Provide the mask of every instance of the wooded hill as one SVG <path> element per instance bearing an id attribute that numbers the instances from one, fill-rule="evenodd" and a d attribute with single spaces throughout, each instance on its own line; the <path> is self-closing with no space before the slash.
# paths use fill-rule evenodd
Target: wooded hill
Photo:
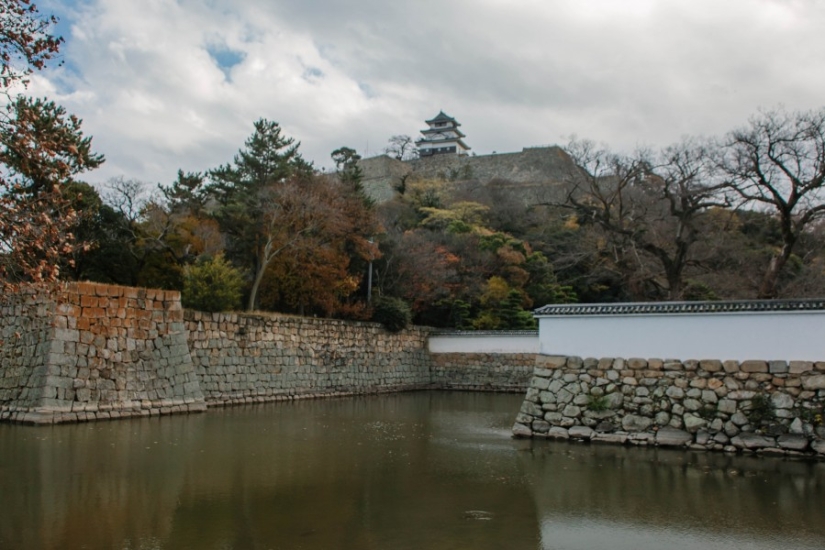
<path id="1" fill-rule="evenodd" d="M 372 317 L 375 302 L 407 303 L 417 324 L 466 329 L 514 329 L 534 327 L 530 309 L 550 303 L 810 297 L 822 295 L 825 287 L 821 214 L 825 208 L 821 191 L 825 174 L 825 111 L 798 113 L 774 112 L 758 115 L 745 126 L 716 141 L 689 140 L 661 150 L 619 155 L 580 140 L 565 147 L 572 170 L 527 203 L 511 182 L 411 177 L 398 180 L 391 199 L 377 204 L 364 193 L 358 155 L 346 146 L 332 153 L 338 168 L 336 174 L 320 174 L 301 158 L 298 145 L 273 122 L 261 120 L 232 163 L 197 174 L 184 174 L 146 201 L 140 182 L 113 180 L 101 200 L 90 186 L 75 184 L 66 189 L 82 219 L 75 228 L 78 238 L 94 245 L 65 264 L 63 277 L 183 290 L 189 305 L 206 309 L 238 308 L 242 294 L 248 309 L 365 319 Z M 372 263 L 372 304 L 367 303 L 367 277 Z M 229 301 L 214 304 L 222 292 Z"/>
<path id="2" fill-rule="evenodd" d="M 808 112 L 765 111 L 720 139 L 690 139 L 660 150 L 618 155 L 582 140 L 564 147 L 481 158 L 440 157 L 406 164 L 382 157 L 393 169 L 378 203 L 366 189 L 358 153 L 345 146 L 331 153 L 337 167 L 335 174 L 320 173 L 300 155 L 299 145 L 273 121 L 257 120 L 252 134 L 230 162 L 195 173 L 179 172 L 176 180 L 156 187 L 126 178 L 112 179 L 101 193 L 78 178 L 104 161 L 81 131 L 81 121 L 51 101 L 30 98 L 19 92 L 32 75 L 57 58 L 63 39 L 49 34 L 57 19 L 20 0 L 0 11 L 0 91 L 8 100 L 0 110 L 0 288 L 5 296 L 18 285 L 68 279 L 182 290 L 185 306 L 210 311 L 242 308 L 381 321 L 395 331 L 409 322 L 465 329 L 516 329 L 534 327 L 530 309 L 550 303 L 805 297 L 825 295 L 822 216 L 825 212 L 825 109 Z M 388 152 L 400 161 L 410 156 L 411 138 L 393 135 Z M 553 185 L 530 185 L 529 177 L 550 167 Z"/>

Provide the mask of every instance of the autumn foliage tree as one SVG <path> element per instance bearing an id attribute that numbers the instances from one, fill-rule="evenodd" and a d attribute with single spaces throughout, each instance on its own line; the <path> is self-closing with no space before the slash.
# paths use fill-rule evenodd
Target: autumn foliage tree
<path id="1" fill-rule="evenodd" d="M 79 173 L 98 167 L 104 158 L 91 152 L 91 138 L 84 137 L 81 130 L 81 121 L 51 101 L 16 95 L 15 91 L 25 87 L 29 76 L 57 55 L 63 39 L 50 35 L 50 29 L 57 19 L 43 15 L 28 0 L 0 0 L 0 92 L 7 97 L 6 105 L 0 113 L 0 280 L 4 286 L 25 282 L 54 281 L 58 276 L 62 258 L 69 256 L 79 245 L 71 231 L 76 216 L 71 201 L 61 192 Z"/>

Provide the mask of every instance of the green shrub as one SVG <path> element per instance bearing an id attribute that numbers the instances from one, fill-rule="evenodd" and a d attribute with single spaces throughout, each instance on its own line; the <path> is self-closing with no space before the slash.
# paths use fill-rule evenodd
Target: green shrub
<path id="1" fill-rule="evenodd" d="M 383 324 L 386 329 L 391 332 L 398 332 L 404 329 L 411 323 L 412 315 L 409 305 L 403 300 L 399 298 L 387 297 L 380 297 L 374 303 L 372 320 Z"/>
<path id="2" fill-rule="evenodd" d="M 240 271 L 225 260 L 222 253 L 210 258 L 199 260 L 196 264 L 186 267 L 184 271 L 184 284 L 182 294 L 183 307 L 210 312 L 224 311 L 238 309 L 241 299 L 244 282 Z"/>
<path id="3" fill-rule="evenodd" d="M 588 401 L 586 405 L 587 409 L 595 412 L 599 412 L 607 410 L 609 408 L 609 404 L 606 396 L 602 395 L 600 396 L 592 395 L 588 395 Z"/>
<path id="4" fill-rule="evenodd" d="M 756 394 L 751 401 L 750 407 L 746 414 L 751 424 L 752 424 L 756 427 L 769 423 L 775 419 L 775 413 L 774 408 L 769 396 L 762 394 Z"/>
<path id="5" fill-rule="evenodd" d="M 716 418 L 717 410 L 717 406 L 714 404 L 703 404 L 697 412 L 697 415 L 701 418 L 706 420 L 711 421 Z"/>

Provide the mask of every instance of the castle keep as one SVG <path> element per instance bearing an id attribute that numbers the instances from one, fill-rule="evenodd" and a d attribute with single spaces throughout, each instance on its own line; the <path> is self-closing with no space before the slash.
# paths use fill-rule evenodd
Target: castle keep
<path id="1" fill-rule="evenodd" d="M 421 131 L 422 137 L 416 141 L 419 158 L 411 160 L 399 160 L 385 154 L 360 160 L 358 164 L 362 171 L 364 188 L 370 197 L 379 202 L 385 202 L 391 200 L 400 186 L 409 181 L 428 179 L 436 179 L 448 182 L 472 182 L 483 186 L 495 181 L 507 186 L 508 190 L 527 204 L 546 201 L 548 193 L 569 181 L 578 169 L 567 153 L 559 146 L 533 147 L 525 148 L 520 152 L 483 155 L 468 155 L 469 148 L 463 140 L 466 136 L 458 129 L 459 123 L 453 118 L 441 112 L 436 117 L 426 122 L 430 128 Z"/>

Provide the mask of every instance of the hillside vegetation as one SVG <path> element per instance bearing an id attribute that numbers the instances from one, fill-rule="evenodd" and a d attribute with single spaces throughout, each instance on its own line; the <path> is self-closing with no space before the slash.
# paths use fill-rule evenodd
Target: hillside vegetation
<path id="1" fill-rule="evenodd" d="M 371 319 L 376 301 L 394 299 L 394 328 L 407 317 L 399 300 L 405 302 L 415 323 L 462 329 L 529 329 L 535 326 L 530 310 L 549 303 L 804 297 L 823 295 L 823 177 L 825 173 L 825 111 L 802 113 L 776 112 L 759 114 L 744 127 L 717 141 L 690 140 L 661 150 L 620 155 L 579 140 L 564 147 L 572 168 L 552 186 L 533 187 L 528 201 L 521 185 L 507 180 L 407 177 L 398 180 L 390 199 L 376 204 L 364 191 L 358 153 L 344 146 L 331 154 L 338 168 L 334 174 L 319 173 L 301 157 L 298 143 L 283 134 L 277 123 L 261 119 L 232 162 L 197 173 L 179 173 L 177 180 L 152 191 L 148 184 L 126 179 L 112 180 L 102 194 L 78 181 L 62 189 L 78 215 L 72 231 L 82 244 L 60 264 L 63 278 L 182 290 L 193 306 L 210 309 L 253 309 L 358 319 Z"/>

